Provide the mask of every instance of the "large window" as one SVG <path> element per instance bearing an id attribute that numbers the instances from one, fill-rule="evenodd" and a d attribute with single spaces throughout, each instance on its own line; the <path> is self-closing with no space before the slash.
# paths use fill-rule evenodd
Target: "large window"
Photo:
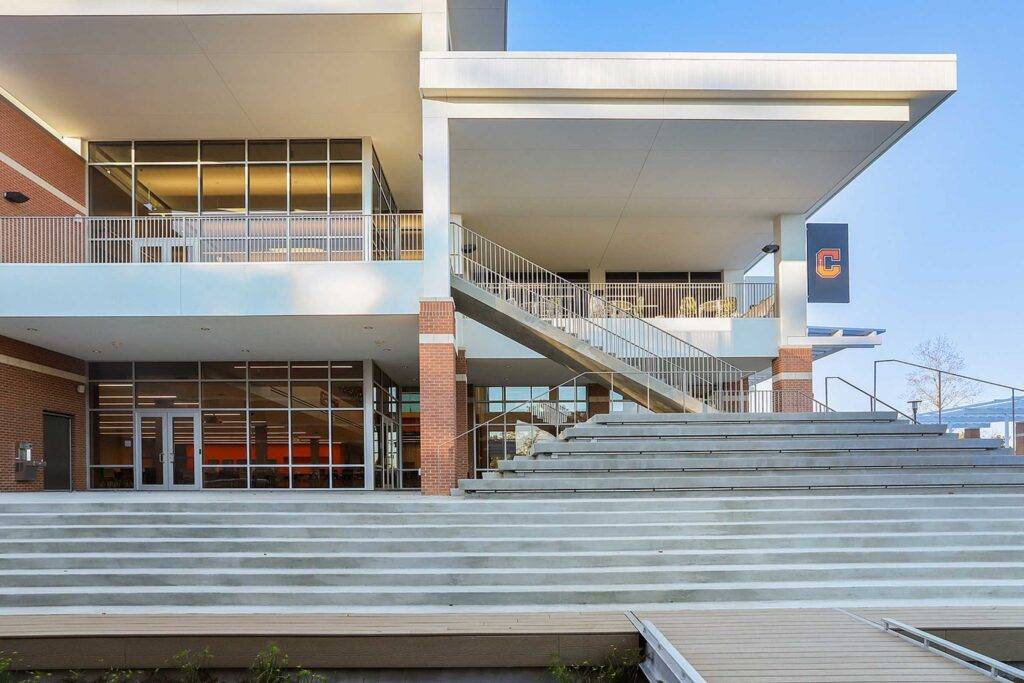
<path id="1" fill-rule="evenodd" d="M 478 426 L 474 432 L 475 470 L 478 476 L 483 472 L 496 470 L 500 460 L 527 453 L 538 440 L 554 438 L 566 427 L 587 419 L 587 386 L 566 386 L 557 387 L 530 386 L 508 387 L 495 386 L 474 388 L 471 399 L 473 424 Z"/>
<path id="2" fill-rule="evenodd" d="M 365 483 L 363 411 L 363 363 L 358 361 L 239 361 L 233 362 L 135 363 L 92 363 L 89 370 L 90 478 L 92 488 L 130 488 L 134 487 L 134 409 L 181 409 L 201 411 L 203 456 L 202 481 L 203 488 L 363 488 Z"/>
<path id="3" fill-rule="evenodd" d="M 167 216 L 172 215 L 363 211 L 362 141 L 358 139 L 293 139 L 289 140 L 239 140 L 95 142 L 89 144 L 89 214 L 100 216 Z M 375 152 L 372 156 L 373 209 L 387 214 L 398 210 Z"/>

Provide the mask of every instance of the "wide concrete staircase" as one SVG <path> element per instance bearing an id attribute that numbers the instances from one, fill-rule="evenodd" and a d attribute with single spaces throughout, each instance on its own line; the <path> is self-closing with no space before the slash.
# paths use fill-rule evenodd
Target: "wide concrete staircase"
<path id="1" fill-rule="evenodd" d="M 500 462 L 499 470 L 481 479 L 461 480 L 458 491 L 469 494 L 552 494 L 582 492 L 630 492 L 834 490 L 906 489 L 928 487 L 1024 486 L 1024 458 L 1017 458 L 996 439 L 960 439 L 941 425 L 920 425 L 898 420 L 895 413 L 821 413 L 699 414 L 618 414 L 597 416 L 586 423 L 565 430 L 559 438 L 534 444 L 531 454 Z"/>
<path id="2" fill-rule="evenodd" d="M 1024 604 L 1024 489 L 993 490 L 747 493 L 725 492 L 707 496 L 438 499 L 382 495 L 258 493 L 6 495 L 0 503 L 0 613 L 115 612 L 349 612 L 483 610 L 535 611 L 685 606 L 692 607 L 917 604 Z"/>
<path id="3" fill-rule="evenodd" d="M 109 612 L 256 612 L 532 611 L 666 607 L 844 606 L 925 604 L 1024 605 L 1024 459 L 1009 455 L 992 440 L 960 440 L 936 427 L 911 425 L 886 414 L 834 413 L 793 415 L 614 415 L 572 428 L 562 440 L 537 445 L 534 456 L 506 462 L 498 478 L 461 482 L 465 496 L 427 498 L 412 494 L 257 492 L 6 494 L 0 500 L 0 613 Z"/>

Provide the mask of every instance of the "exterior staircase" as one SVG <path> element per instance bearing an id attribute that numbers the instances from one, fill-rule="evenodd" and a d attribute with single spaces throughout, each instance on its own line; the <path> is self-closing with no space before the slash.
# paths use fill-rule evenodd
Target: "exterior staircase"
<path id="1" fill-rule="evenodd" d="M 1024 458 L 1017 458 L 996 439 L 960 439 L 943 425 L 920 425 L 898 420 L 896 413 L 818 413 L 699 414 L 604 414 L 564 431 L 559 438 L 535 443 L 531 454 L 499 462 L 499 470 L 484 478 L 460 481 L 460 491 L 469 494 L 552 494 L 574 492 L 672 492 L 904 489 L 929 487 L 1024 486 Z"/>
<path id="2" fill-rule="evenodd" d="M 608 385 L 639 404 L 657 411 L 709 412 L 731 409 L 747 373 L 651 324 L 642 317 L 555 274 L 471 230 L 452 223 L 451 287 L 458 311 L 533 350 L 576 371 L 594 373 L 594 381 Z"/>
<path id="3" fill-rule="evenodd" d="M 698 494 L 430 498 L 408 495 L 278 492 L 6 494 L 0 504 L 0 613 L 277 613 L 616 610 L 656 607 L 737 607 L 909 605 L 1024 605 L 1024 488 L 995 488 L 706 491 Z"/>

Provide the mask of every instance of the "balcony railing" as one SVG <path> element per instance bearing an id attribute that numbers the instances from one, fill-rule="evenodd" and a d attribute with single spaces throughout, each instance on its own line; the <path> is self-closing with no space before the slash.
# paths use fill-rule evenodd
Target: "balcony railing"
<path id="1" fill-rule="evenodd" d="M 627 316 L 646 318 L 721 318 L 725 317 L 764 318 L 777 317 L 775 302 L 775 283 L 661 283 L 580 283 L 506 284 L 505 289 L 528 288 L 554 306 L 563 307 L 592 318 L 611 318 Z M 539 317 L 554 317 L 543 311 L 537 311 Z"/>
<path id="2" fill-rule="evenodd" d="M 235 216 L 67 217 L 0 217 L 0 263 L 218 263 L 306 261 L 386 261 L 422 259 L 422 214 L 337 214 L 241 215 Z"/>

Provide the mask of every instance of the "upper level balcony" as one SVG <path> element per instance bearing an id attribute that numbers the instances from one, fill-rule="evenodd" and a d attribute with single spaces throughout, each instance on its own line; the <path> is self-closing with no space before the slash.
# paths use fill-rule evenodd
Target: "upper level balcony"
<path id="1" fill-rule="evenodd" d="M 146 263 L 241 263 L 341 261 L 402 261 L 422 259 L 422 213 L 352 213 L 318 214 L 304 213 L 273 215 L 107 217 L 101 216 L 45 217 L 0 217 L 0 263 L 103 264 Z"/>

